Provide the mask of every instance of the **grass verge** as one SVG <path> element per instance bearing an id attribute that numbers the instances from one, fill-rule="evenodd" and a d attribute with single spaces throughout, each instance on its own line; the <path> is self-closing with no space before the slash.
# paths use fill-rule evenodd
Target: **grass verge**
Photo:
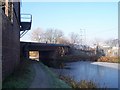
<path id="1" fill-rule="evenodd" d="M 26 60 L 22 58 L 21 62 L 22 60 L 22 62 L 21 66 L 13 73 L 3 81 L 2 89 L 3 87 L 3 89 L 6 88 L 27 88 L 31 85 L 30 84 L 34 77 L 35 73 L 35 72 L 34 68 L 30 68 L 33 66 L 31 66 L 31 62 L 28 60 Z"/>
<path id="2" fill-rule="evenodd" d="M 56 75 L 46 66 L 40 62 L 39 63 L 42 68 L 48 75 L 51 79 L 49 82 L 50 82 L 51 89 L 52 88 L 72 88 L 62 80 L 58 79 L 60 78 L 56 76 L 58 75 Z"/>

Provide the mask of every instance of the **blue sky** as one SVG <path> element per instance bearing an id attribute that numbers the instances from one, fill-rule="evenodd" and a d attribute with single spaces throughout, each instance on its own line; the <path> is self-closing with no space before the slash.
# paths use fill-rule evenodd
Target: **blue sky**
<path id="1" fill-rule="evenodd" d="M 86 32 L 86 38 L 88 41 L 89 42 L 94 41 L 94 39 L 98 39 L 96 38 L 103 40 L 105 39 L 116 38 L 118 37 L 118 3 L 116 2 L 55 2 L 57 3 L 53 2 L 23 2 L 21 8 L 21 13 L 27 13 L 32 14 L 32 16 L 33 18 L 31 31 L 27 34 L 21 40 L 29 41 L 30 37 L 29 37 L 31 32 L 36 28 L 40 27 L 41 28 L 44 30 L 48 29 L 49 28 L 53 28 L 62 30 L 64 32 L 65 36 L 69 36 L 70 31 L 71 32 L 80 33 L 80 29 L 84 29 Z"/>

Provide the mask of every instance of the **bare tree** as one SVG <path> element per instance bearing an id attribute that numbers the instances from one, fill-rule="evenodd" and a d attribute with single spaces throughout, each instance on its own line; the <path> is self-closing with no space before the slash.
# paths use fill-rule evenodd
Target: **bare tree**
<path id="1" fill-rule="evenodd" d="M 33 31 L 31 35 L 31 40 L 39 42 L 44 42 L 44 31 L 43 33 L 42 29 L 38 28 L 34 30 Z"/>
<path id="2" fill-rule="evenodd" d="M 61 38 L 63 36 L 63 32 L 61 30 L 53 29 L 48 29 L 45 34 L 46 41 L 49 43 L 60 43 L 58 42 L 59 38 Z"/>
<path id="3" fill-rule="evenodd" d="M 59 43 L 59 39 L 63 37 L 63 32 L 59 30 L 55 29 L 57 30 L 54 30 L 54 43 Z"/>
<path id="4" fill-rule="evenodd" d="M 59 44 L 63 44 L 68 45 L 70 44 L 70 40 L 68 38 L 64 37 L 58 39 Z"/>
<path id="5" fill-rule="evenodd" d="M 115 46 L 119 46 L 120 44 L 120 40 L 118 39 L 109 39 L 105 41 L 106 44 L 112 47 Z"/>
<path id="6" fill-rule="evenodd" d="M 53 43 L 57 43 L 55 44 L 59 43 L 60 39 L 62 40 L 64 39 L 62 39 L 64 35 L 62 31 L 57 29 L 48 29 L 44 32 L 43 33 L 42 29 L 38 28 L 34 30 L 33 31 L 31 35 L 31 40 L 41 42 Z M 65 40 L 64 41 L 65 43 Z M 67 40 L 66 39 L 66 41 L 67 41 Z"/>
<path id="7" fill-rule="evenodd" d="M 51 43 L 53 43 L 53 36 L 54 38 L 53 33 L 54 33 L 53 29 L 48 29 L 45 33 L 46 42 Z"/>
<path id="8" fill-rule="evenodd" d="M 80 40 L 79 35 L 80 34 L 77 34 L 73 32 L 71 32 L 70 35 L 70 40 L 71 44 L 79 44 L 79 38 Z"/>

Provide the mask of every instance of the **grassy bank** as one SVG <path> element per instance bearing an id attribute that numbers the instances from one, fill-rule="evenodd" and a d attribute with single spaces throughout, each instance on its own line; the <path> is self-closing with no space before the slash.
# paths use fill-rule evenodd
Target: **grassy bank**
<path id="1" fill-rule="evenodd" d="M 34 68 L 30 68 L 33 67 L 31 65 L 31 61 L 25 60 L 24 58 L 20 59 L 22 60 L 21 66 L 13 73 L 7 78 L 3 81 L 2 89 L 3 88 L 27 88 L 31 85 L 30 84 L 34 77 L 35 73 Z"/>
<path id="2" fill-rule="evenodd" d="M 59 79 L 59 77 L 52 72 L 49 68 L 40 62 L 39 63 L 42 68 L 46 73 L 47 75 L 48 73 L 48 75 L 51 79 L 49 82 L 51 87 L 49 88 L 72 88 L 70 86 L 63 81 Z"/>

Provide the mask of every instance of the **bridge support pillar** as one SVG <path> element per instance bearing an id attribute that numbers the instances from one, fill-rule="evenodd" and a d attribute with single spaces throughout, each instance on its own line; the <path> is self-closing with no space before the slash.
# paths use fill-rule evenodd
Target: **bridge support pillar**
<path id="1" fill-rule="evenodd" d="M 26 56 L 25 56 L 28 60 L 29 58 L 29 51 L 27 49 L 25 53 Z"/>
<path id="2" fill-rule="evenodd" d="M 39 60 L 40 60 L 45 64 L 49 66 L 53 65 L 54 61 L 55 63 L 56 57 L 55 52 L 53 51 L 46 51 L 48 52 L 44 51 L 39 51 Z"/>
<path id="3" fill-rule="evenodd" d="M 24 57 L 27 59 L 29 59 L 29 51 L 26 47 L 22 52 Z"/>

